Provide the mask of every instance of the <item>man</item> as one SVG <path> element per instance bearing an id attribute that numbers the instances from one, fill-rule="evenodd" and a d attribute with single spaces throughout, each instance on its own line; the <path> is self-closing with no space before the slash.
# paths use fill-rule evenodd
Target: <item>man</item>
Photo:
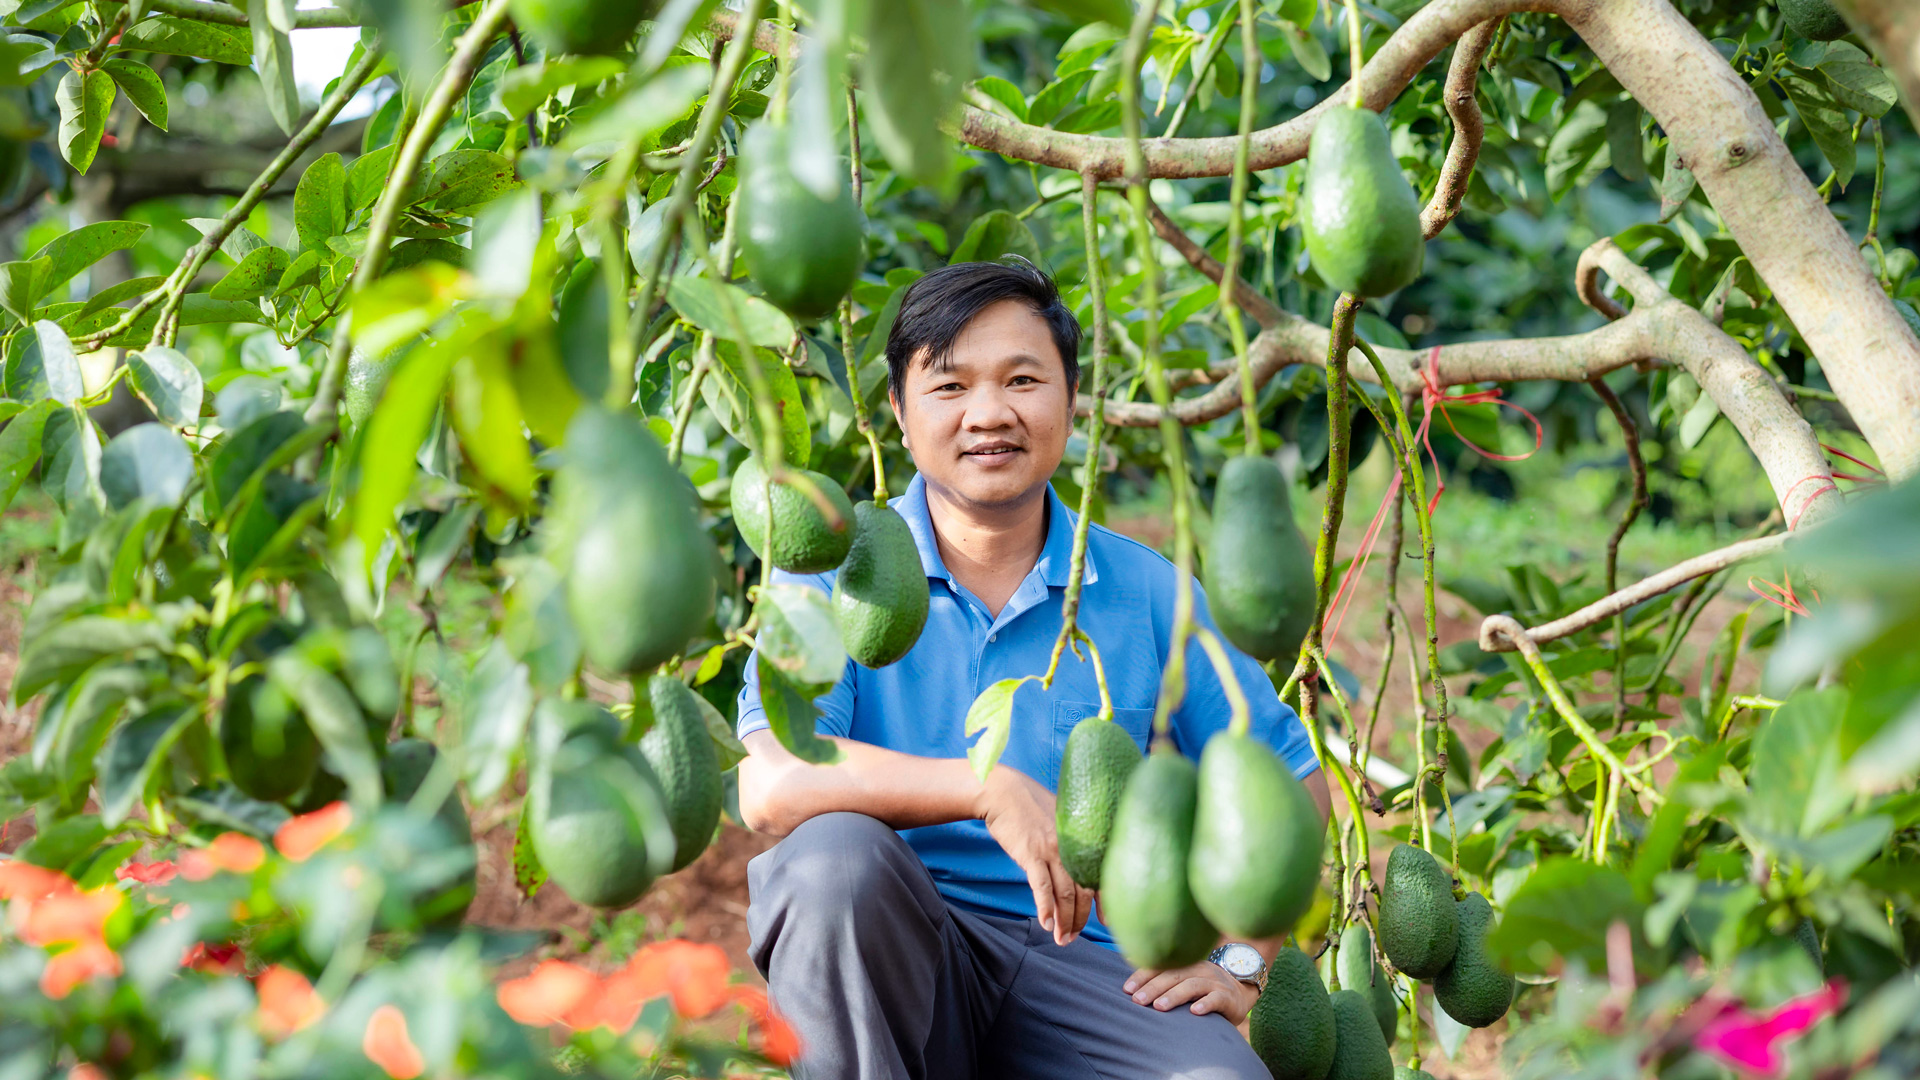
<path id="1" fill-rule="evenodd" d="M 909 288 L 887 343 L 890 400 L 919 474 L 893 504 L 914 532 L 932 596 L 925 631 L 906 658 L 876 671 L 849 661 L 840 683 L 819 701 L 818 730 L 841 745 L 840 763 L 816 767 L 789 754 L 768 729 L 754 680 L 741 692 L 739 729 L 751 755 L 740 767 L 740 810 L 751 828 L 786 838 L 749 865 L 751 955 L 806 1047 L 798 1075 L 811 1079 L 1018 1077 L 1263 1080 L 1268 1074 L 1235 1028 L 1256 1000 L 1263 960 L 1244 944 L 1179 971 L 1131 971 L 1095 915 L 1094 896 L 1072 882 L 1058 859 L 1054 796 L 1060 756 L 1073 725 L 1100 707 L 1092 664 L 1065 659 L 1051 691 L 1029 683 L 1016 696 L 1010 741 L 984 785 L 965 759 L 964 713 L 980 690 L 1001 678 L 1042 673 L 1061 621 L 1075 518 L 1050 487 L 1072 428 L 1080 329 L 1049 278 L 1030 266 L 968 262 L 929 273 Z M 1117 722 L 1144 748 L 1169 647 L 1177 583 L 1172 565 L 1148 548 L 1096 526 L 1089 540 L 1079 624 L 1101 649 Z M 1304 731 L 1254 660 L 1235 651 L 1233 673 L 1254 704 L 1253 728 L 1304 778 L 1324 815 L 1329 800 Z M 1178 749 L 1193 759 L 1230 715 L 1222 687 L 1198 644 L 1189 647 L 1187 694 L 1170 727 Z M 782 577 L 830 591 L 833 574 Z"/>

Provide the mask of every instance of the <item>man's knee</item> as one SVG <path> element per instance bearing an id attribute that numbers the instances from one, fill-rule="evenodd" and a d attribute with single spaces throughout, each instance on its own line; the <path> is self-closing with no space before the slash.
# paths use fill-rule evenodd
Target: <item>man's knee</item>
<path id="1" fill-rule="evenodd" d="M 755 907 L 770 906 L 794 914 L 843 915 L 896 910 L 904 903 L 914 903 L 930 912 L 941 903 L 921 861 L 893 830 L 872 817 L 847 811 L 819 815 L 801 824 L 771 850 L 755 858 L 749 869 L 750 903 Z"/>

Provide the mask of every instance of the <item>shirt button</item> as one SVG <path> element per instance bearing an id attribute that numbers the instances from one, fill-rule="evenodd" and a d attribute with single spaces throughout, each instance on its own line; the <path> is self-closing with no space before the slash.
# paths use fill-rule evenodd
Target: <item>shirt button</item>
<path id="1" fill-rule="evenodd" d="M 1076 708 L 1067 710 L 1067 719 L 1076 721 L 1082 719 L 1082 711 Z"/>
<path id="2" fill-rule="evenodd" d="M 989 639 L 990 643 L 997 642 L 997 634 L 991 635 Z"/>

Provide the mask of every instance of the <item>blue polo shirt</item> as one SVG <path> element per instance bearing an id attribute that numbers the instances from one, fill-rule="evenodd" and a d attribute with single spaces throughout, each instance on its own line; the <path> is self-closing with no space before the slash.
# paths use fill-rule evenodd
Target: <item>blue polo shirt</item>
<path id="1" fill-rule="evenodd" d="M 818 699 L 817 731 L 928 758 L 965 758 L 969 745 L 962 727 L 969 705 L 984 688 L 1001 679 L 1044 673 L 1060 624 L 1076 517 L 1049 486 L 1047 538 L 1037 563 L 996 618 L 949 573 L 938 553 L 921 477 L 891 503 L 912 530 L 929 583 L 931 608 L 921 637 L 903 660 L 874 670 L 849 659 L 838 685 Z M 1170 641 L 1176 592 L 1175 569 L 1167 559 L 1143 545 L 1097 525 L 1091 528 L 1078 624 L 1100 648 L 1117 722 L 1145 749 Z M 1026 877 L 977 819 L 901 831 L 948 902 L 975 912 L 1007 917 L 1033 917 L 1037 912 Z M 1016 694 L 1010 736 L 1000 761 L 1056 791 L 1060 759 L 1074 724 L 1098 712 L 1100 697 L 1091 664 L 1067 653 L 1050 691 L 1028 682 Z M 1227 644 L 1236 677 L 1251 703 L 1253 733 L 1271 744 L 1298 776 L 1318 768 L 1307 734 L 1257 661 Z M 1227 726 L 1230 706 L 1202 646 L 1195 642 L 1188 647 L 1186 699 L 1170 720 L 1177 749 L 1196 760 L 1209 737 Z M 749 661 L 738 711 L 741 736 L 768 727 L 760 702 L 756 664 Z M 834 573 L 811 575 L 775 573 L 775 579 L 831 591 Z M 1083 933 L 1111 947 L 1111 933 L 1092 918 Z M 1195 615 L 1212 629 L 1202 594 Z"/>

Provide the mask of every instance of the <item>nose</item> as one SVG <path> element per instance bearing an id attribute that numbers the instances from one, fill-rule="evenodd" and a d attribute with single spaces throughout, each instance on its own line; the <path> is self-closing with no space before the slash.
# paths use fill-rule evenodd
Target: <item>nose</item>
<path id="1" fill-rule="evenodd" d="M 1005 388 L 995 385 L 988 385 L 975 388 L 968 396 L 962 422 L 966 431 L 997 431 L 1009 429 L 1018 425 L 1019 419 Z"/>

